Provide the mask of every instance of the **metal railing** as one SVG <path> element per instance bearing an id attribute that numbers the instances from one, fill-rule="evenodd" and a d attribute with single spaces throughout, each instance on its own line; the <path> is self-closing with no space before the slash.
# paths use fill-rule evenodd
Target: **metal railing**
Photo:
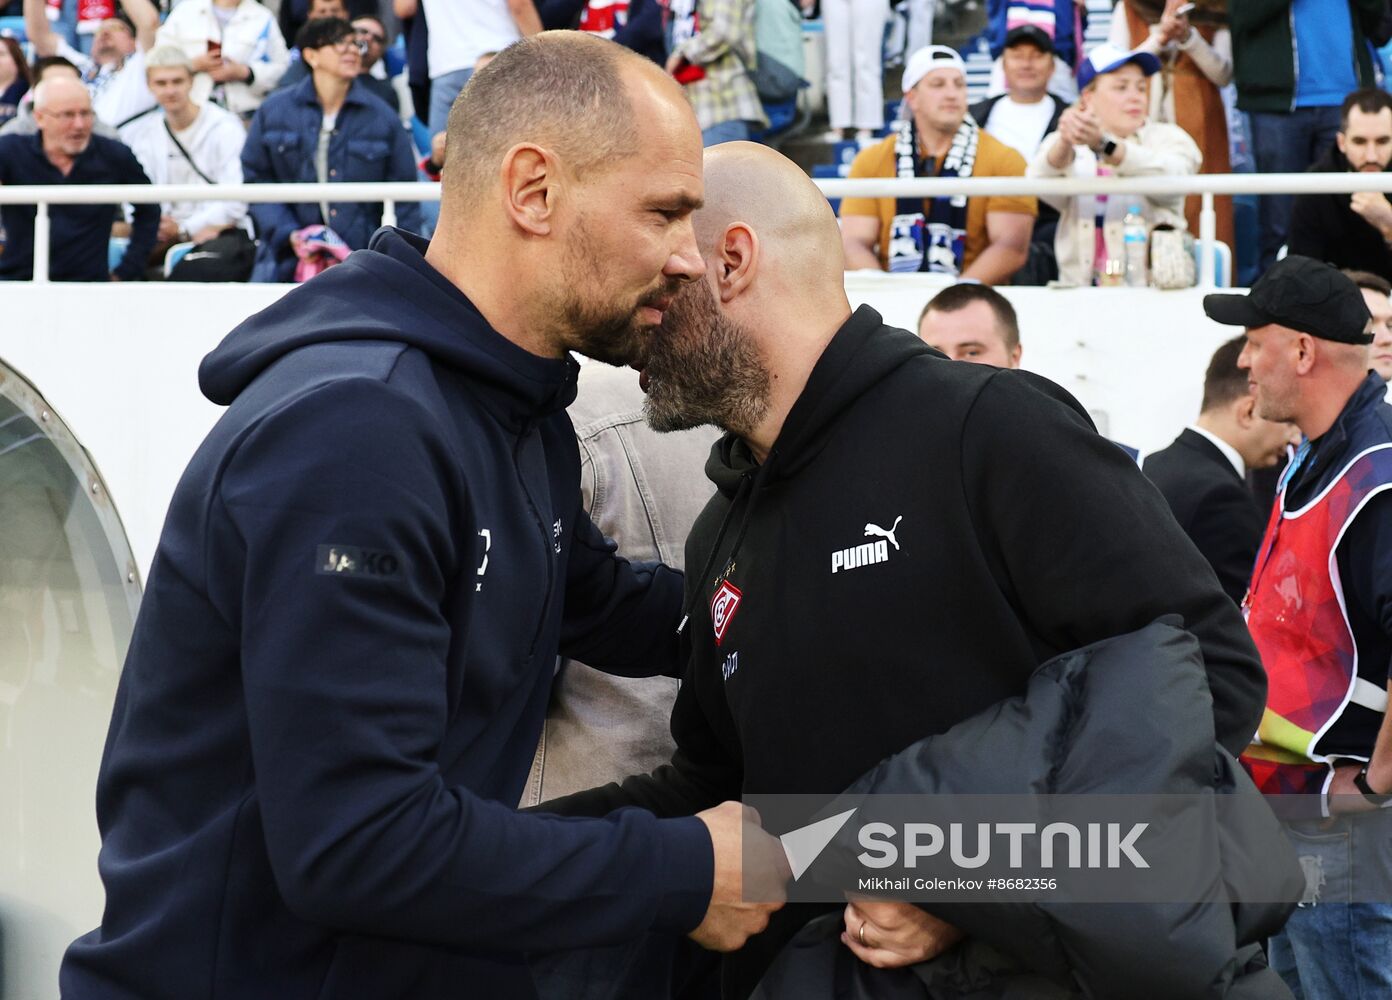
<path id="1" fill-rule="evenodd" d="M 828 198 L 1036 195 L 1066 197 L 1092 194 L 1170 197 L 1194 195 L 1201 196 L 1199 284 L 1210 287 L 1213 282 L 1216 231 L 1215 196 L 1245 194 L 1350 194 L 1361 191 L 1392 193 L 1392 172 L 1381 173 L 1213 174 L 1174 177 L 1030 178 L 813 179 Z M 383 224 L 395 224 L 395 203 L 403 201 L 437 201 L 440 197 L 440 184 L 407 182 L 377 183 L 178 185 L 0 186 L 0 204 L 36 204 L 33 259 L 35 283 L 48 282 L 51 231 L 49 209 L 51 205 L 164 202 L 214 200 L 254 203 L 383 202 Z"/>

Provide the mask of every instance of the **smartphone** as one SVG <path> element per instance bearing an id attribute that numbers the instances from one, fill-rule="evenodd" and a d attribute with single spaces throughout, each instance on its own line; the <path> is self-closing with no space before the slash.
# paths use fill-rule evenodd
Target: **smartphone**
<path id="1" fill-rule="evenodd" d="M 209 39 L 207 43 L 207 54 L 215 57 L 220 56 L 221 48 L 221 41 Z"/>

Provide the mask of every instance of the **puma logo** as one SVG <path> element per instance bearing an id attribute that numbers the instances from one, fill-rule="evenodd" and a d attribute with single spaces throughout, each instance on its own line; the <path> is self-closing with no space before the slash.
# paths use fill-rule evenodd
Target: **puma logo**
<path id="1" fill-rule="evenodd" d="M 873 523 L 866 523 L 864 530 L 864 537 L 879 537 L 887 539 L 894 547 L 896 551 L 901 550 L 895 535 L 898 525 L 902 520 L 902 514 L 895 519 L 892 527 L 887 530 Z"/>

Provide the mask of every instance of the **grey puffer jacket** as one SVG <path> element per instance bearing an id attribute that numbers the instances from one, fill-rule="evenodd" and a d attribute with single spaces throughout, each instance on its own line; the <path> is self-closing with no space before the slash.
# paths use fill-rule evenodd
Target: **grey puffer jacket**
<path id="1" fill-rule="evenodd" d="M 1234 758 L 1214 741 L 1211 703 L 1197 642 L 1172 615 L 1137 631 L 1058 656 L 1038 668 L 1023 696 L 1006 700 L 939 735 L 923 739 L 869 771 L 824 812 L 831 816 L 865 794 L 1182 794 L 1226 796 L 1220 824 L 1215 810 L 1202 836 L 1215 847 L 1197 861 L 1208 896 L 1186 903 L 934 902 L 924 908 L 966 932 L 967 941 L 938 958 L 907 969 L 879 970 L 862 963 L 838 941 L 843 919 L 838 912 L 813 921 L 782 951 L 753 996 L 762 1000 L 1017 1000 L 1070 1000 L 1087 997 L 1169 1000 L 1277 1000 L 1291 995 L 1266 964 L 1258 943 L 1283 925 L 1303 890 L 1302 872 L 1274 815 Z M 848 864 L 857 850 L 846 827 L 817 864 Z"/>

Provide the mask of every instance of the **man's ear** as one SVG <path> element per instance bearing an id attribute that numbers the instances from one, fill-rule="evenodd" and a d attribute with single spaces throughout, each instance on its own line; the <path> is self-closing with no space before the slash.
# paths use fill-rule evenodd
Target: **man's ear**
<path id="1" fill-rule="evenodd" d="M 504 208 L 510 221 L 527 235 L 546 236 L 552 234 L 561 179 L 559 165 L 553 154 L 545 148 L 524 142 L 515 146 L 505 155 L 500 168 Z"/>
<path id="2" fill-rule="evenodd" d="M 1255 396 L 1248 394 L 1239 398 L 1234 405 L 1233 413 L 1239 427 L 1245 431 L 1253 425 L 1255 419 Z"/>
<path id="3" fill-rule="evenodd" d="M 1307 375 L 1313 368 L 1315 363 L 1316 349 L 1315 339 L 1312 335 L 1301 332 L 1295 340 L 1293 348 L 1296 353 L 1295 362 L 1296 360 L 1295 370 L 1298 375 Z"/>
<path id="4" fill-rule="evenodd" d="M 715 261 L 718 271 L 716 277 L 721 303 L 728 303 L 746 291 L 752 283 L 759 264 L 760 244 L 756 233 L 746 223 L 736 222 L 728 226 L 721 238 Z"/>

